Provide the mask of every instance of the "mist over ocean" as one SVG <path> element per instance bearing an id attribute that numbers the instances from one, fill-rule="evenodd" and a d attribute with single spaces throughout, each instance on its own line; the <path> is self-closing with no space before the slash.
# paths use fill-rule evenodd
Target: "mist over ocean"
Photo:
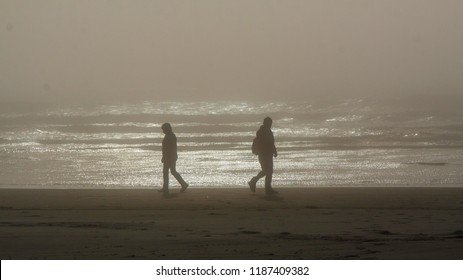
<path id="1" fill-rule="evenodd" d="M 256 158 L 251 152 L 251 142 L 264 117 L 273 117 L 273 129 L 279 154 L 275 162 L 274 187 L 292 186 L 377 185 L 400 186 L 404 185 L 435 186 L 462 185 L 463 179 L 463 112 L 459 110 L 435 109 L 423 108 L 399 99 L 392 99 L 388 102 L 362 99 L 350 99 L 316 104 L 308 102 L 289 103 L 201 102 L 146 102 L 133 104 L 101 105 L 40 110 L 33 113 L 0 113 L 0 187 L 65 188 L 149 188 L 160 187 L 162 183 L 161 144 L 163 136 L 160 127 L 163 122 L 170 122 L 178 138 L 179 154 L 177 169 L 192 187 L 247 187 L 247 182 L 260 168 Z M 178 187 L 173 179 L 173 188 Z"/>

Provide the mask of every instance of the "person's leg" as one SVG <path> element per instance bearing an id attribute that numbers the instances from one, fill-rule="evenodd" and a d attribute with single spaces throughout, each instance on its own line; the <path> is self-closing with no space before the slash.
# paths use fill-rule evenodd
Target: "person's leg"
<path id="1" fill-rule="evenodd" d="M 251 179 L 251 181 L 255 182 L 256 183 L 267 174 L 265 172 L 261 170 L 256 176 Z"/>
<path id="2" fill-rule="evenodd" d="M 265 190 L 267 195 L 277 194 L 278 192 L 273 189 L 272 186 L 273 166 L 273 155 L 269 155 L 262 159 L 262 167 L 266 177 L 265 180 Z"/>
<path id="3" fill-rule="evenodd" d="M 163 186 L 162 190 L 168 190 L 169 180 L 169 164 L 165 162 L 163 164 Z"/>
<path id="4" fill-rule="evenodd" d="M 264 177 L 266 175 L 265 170 L 264 156 L 259 155 L 258 158 L 259 162 L 261 166 L 261 170 L 256 176 L 251 179 L 251 182 L 257 183 L 257 181 Z"/>
<path id="5" fill-rule="evenodd" d="M 268 183 L 269 174 L 272 170 L 272 157 L 268 155 L 262 155 L 264 156 L 259 156 L 259 160 L 261 167 L 262 171 L 257 175 L 261 178 L 265 176 L 266 176 L 265 185 L 265 187 L 267 187 L 269 182 Z"/>
<path id="6" fill-rule="evenodd" d="M 180 174 L 176 171 L 176 162 L 174 161 L 170 166 L 171 173 L 176 179 L 180 184 L 183 187 L 181 188 L 186 188 L 188 185 L 183 179 Z"/>
<path id="7" fill-rule="evenodd" d="M 262 171 L 259 172 L 259 173 L 248 182 L 248 184 L 252 192 L 255 192 L 256 188 L 256 183 L 257 185 L 258 180 L 265 176 L 265 173 Z"/>
<path id="8" fill-rule="evenodd" d="M 257 182 L 267 174 L 265 172 L 264 169 L 263 161 L 264 163 L 263 156 L 259 155 L 258 159 L 262 169 L 256 176 L 251 179 L 248 183 L 252 192 L 255 192 Z"/>
<path id="9" fill-rule="evenodd" d="M 269 189 L 271 189 L 272 178 L 273 174 L 273 158 L 271 157 L 266 159 L 266 165 L 265 163 L 266 168 L 265 172 L 266 176 L 265 181 L 265 186 L 266 190 Z"/>

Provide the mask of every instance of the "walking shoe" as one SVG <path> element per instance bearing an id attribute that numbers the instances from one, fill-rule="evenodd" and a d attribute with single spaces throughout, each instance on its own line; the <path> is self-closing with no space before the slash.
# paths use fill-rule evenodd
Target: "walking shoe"
<path id="1" fill-rule="evenodd" d="M 181 193 L 185 192 L 189 185 L 190 184 L 185 183 L 187 184 L 182 185 L 182 187 L 180 191 L 181 192 L 183 192 Z"/>
<path id="2" fill-rule="evenodd" d="M 256 182 L 255 182 L 251 180 L 251 181 L 248 182 L 248 184 L 252 192 L 255 192 L 256 190 Z"/>

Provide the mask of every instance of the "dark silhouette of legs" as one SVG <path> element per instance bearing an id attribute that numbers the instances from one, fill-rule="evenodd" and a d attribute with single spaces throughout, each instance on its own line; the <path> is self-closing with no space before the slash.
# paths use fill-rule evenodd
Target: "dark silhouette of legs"
<path id="1" fill-rule="evenodd" d="M 164 163 L 163 166 L 163 189 L 168 189 L 169 181 L 169 171 L 170 165 L 168 163 Z"/>
<path id="2" fill-rule="evenodd" d="M 262 172 L 265 176 L 265 186 L 266 190 L 271 188 L 271 185 L 273 173 L 273 159 L 272 155 L 268 155 L 270 156 L 259 156 L 259 161 L 261 165 L 262 170 L 259 174 Z M 261 178 L 264 176 L 260 177 Z"/>
<path id="3" fill-rule="evenodd" d="M 263 171 L 261 171 L 251 180 L 257 183 L 257 181 L 266 176 L 266 173 Z"/>
<path id="4" fill-rule="evenodd" d="M 188 185 L 183 179 L 180 174 L 176 171 L 176 163 L 175 161 L 173 162 L 165 162 L 163 166 L 163 182 L 164 180 L 163 186 L 163 190 L 167 191 L 168 190 L 169 182 L 169 170 L 182 187 L 182 192 L 185 191 L 188 186 Z"/>
<path id="5" fill-rule="evenodd" d="M 176 162 L 173 162 L 170 167 L 171 173 L 180 184 L 183 187 L 187 185 L 188 185 L 183 179 L 180 174 L 176 171 Z"/>
<path id="6" fill-rule="evenodd" d="M 254 177 L 249 181 L 249 185 L 251 189 L 252 192 L 255 192 L 256 184 L 259 180 L 265 176 L 265 189 L 267 194 L 274 194 L 278 193 L 274 190 L 273 190 L 271 185 L 272 181 L 273 171 L 273 155 L 269 154 L 271 155 L 259 155 L 259 160 L 261 167 L 262 170 Z"/>

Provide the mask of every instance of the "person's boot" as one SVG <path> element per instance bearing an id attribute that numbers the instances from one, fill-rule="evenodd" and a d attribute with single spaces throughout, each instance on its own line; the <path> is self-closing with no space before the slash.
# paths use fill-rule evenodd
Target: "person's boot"
<path id="1" fill-rule="evenodd" d="M 254 178 L 252 179 L 248 182 L 248 184 L 250 188 L 253 193 L 256 191 L 256 182 Z"/>
<path id="2" fill-rule="evenodd" d="M 184 183 L 182 186 L 181 190 L 179 191 L 183 193 L 184 192 L 185 192 L 189 185 L 188 183 Z"/>

